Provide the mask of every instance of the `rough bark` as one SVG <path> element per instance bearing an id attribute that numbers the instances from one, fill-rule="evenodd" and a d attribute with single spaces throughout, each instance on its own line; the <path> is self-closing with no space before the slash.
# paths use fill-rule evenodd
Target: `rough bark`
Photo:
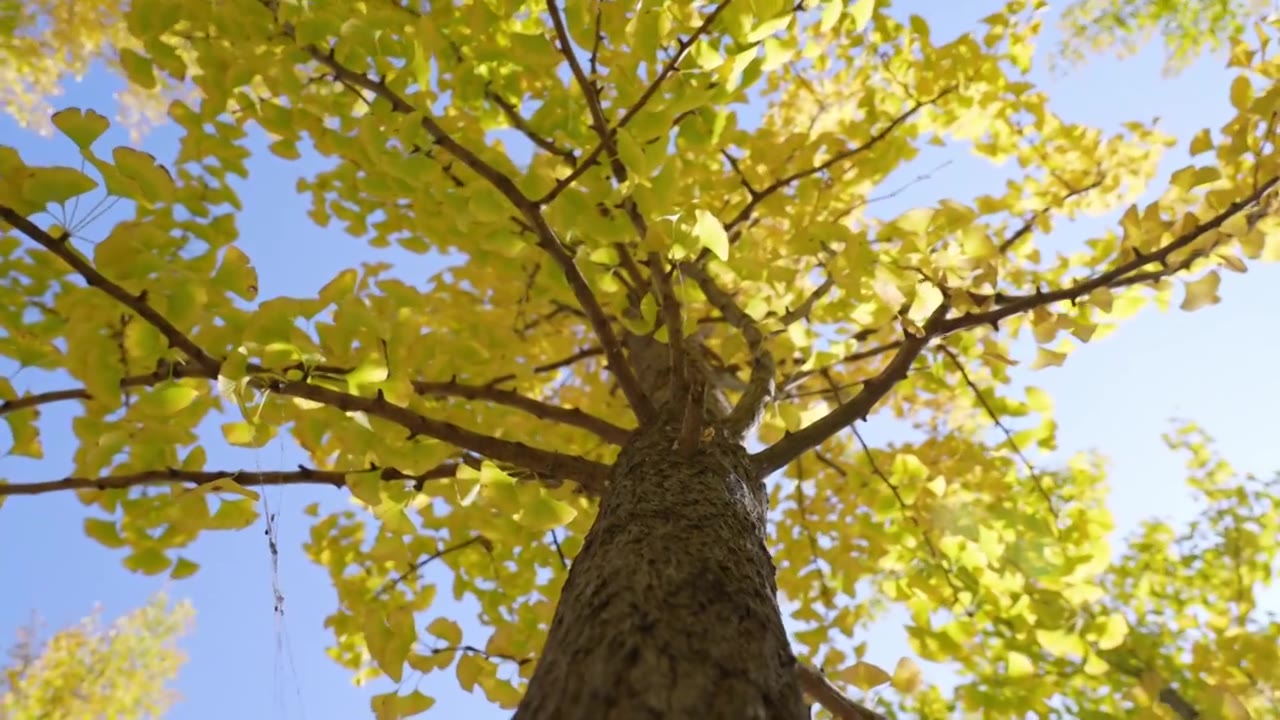
<path id="1" fill-rule="evenodd" d="M 684 458 L 673 450 L 680 424 L 669 412 L 670 421 L 637 430 L 615 463 L 597 519 L 569 573 L 545 646 L 515 720 L 800 720 L 808 717 L 776 598 L 775 570 L 765 543 L 766 493 L 762 479 L 752 474 L 745 449 L 732 438 L 719 433 L 701 443 L 693 454 Z"/>

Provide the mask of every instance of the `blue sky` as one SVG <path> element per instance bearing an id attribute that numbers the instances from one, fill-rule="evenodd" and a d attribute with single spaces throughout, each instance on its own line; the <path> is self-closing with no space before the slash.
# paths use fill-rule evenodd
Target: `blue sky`
<path id="1" fill-rule="evenodd" d="M 1111 459 L 1112 504 L 1123 530 L 1148 516 L 1186 517 L 1192 510 L 1182 486 L 1182 459 L 1167 452 L 1159 439 L 1173 417 L 1193 418 L 1217 437 L 1222 451 L 1239 469 L 1267 474 L 1280 468 L 1280 447 L 1273 439 L 1280 384 L 1273 369 L 1280 339 L 1266 331 L 1280 302 L 1280 267 L 1254 265 L 1248 274 L 1224 277 L 1222 304 L 1193 314 L 1145 312 L 1114 335 L 1078 350 L 1064 366 L 1018 377 L 1050 391 L 1055 399 L 1063 454 L 1096 447 Z M 368 717 L 369 690 L 353 687 L 348 674 L 325 657 L 329 634 L 321 625 L 335 602 L 324 572 L 308 563 L 300 548 L 310 526 L 300 509 L 316 499 L 337 508 L 346 498 L 335 490 L 295 488 L 265 492 L 265 501 L 279 517 L 280 583 L 285 598 L 283 626 L 273 613 L 271 560 L 261 526 L 244 532 L 208 534 L 190 548 L 201 572 L 170 588 L 173 595 L 193 599 L 198 624 L 184 646 L 190 657 L 177 685 L 186 698 L 169 716 L 178 720 Z M 121 555 L 82 537 L 83 509 L 73 497 L 46 496 L 9 499 L 0 512 L 0 637 L 7 638 L 37 610 L 51 629 L 73 622 L 100 601 L 111 616 L 135 607 L 166 583 L 129 573 L 120 566 Z M 374 257 L 375 251 L 333 229 L 316 229 L 306 218 L 307 200 L 294 193 L 294 180 L 321 167 L 313 157 L 291 165 L 262 151 L 250 163 L 250 181 L 242 184 L 241 246 L 258 266 L 262 297 L 313 294 L 338 271 Z M 1160 48 L 1154 47 L 1126 62 L 1103 59 L 1048 85 L 1055 110 L 1071 119 L 1112 127 L 1125 120 L 1161 117 L 1164 129 L 1185 141 L 1202 126 L 1216 127 L 1229 117 L 1226 89 L 1230 78 L 1217 57 L 1204 60 L 1173 80 L 1162 78 Z M 927 153 L 904 175 L 908 177 L 950 158 L 952 165 L 876 210 L 887 215 L 946 196 L 962 200 L 1002 184 L 1006 172 L 946 150 Z M 45 461 L 0 458 L 0 476 L 14 482 L 50 479 L 68 474 L 73 446 L 59 430 L 77 410 L 71 403 L 45 408 Z M 428 717 L 501 718 L 509 715 L 458 689 L 449 672 L 428 677 L 420 687 L 439 701 Z M 229 449 L 210 443 L 210 467 L 288 468 L 305 459 L 288 442 L 278 441 L 259 451 Z M 39 138 L 0 117 L 0 143 L 16 146 L 28 162 L 73 163 L 74 149 L 66 139 Z M 969 26 L 995 5 L 984 3 L 933 4 L 927 12 L 938 42 Z M 111 113 L 117 82 L 97 72 L 55 101 L 55 107 L 80 106 Z M 404 279 L 420 283 L 440 267 L 439 260 L 391 250 L 376 252 Z M 909 651 L 891 618 L 869 636 L 871 659 L 890 665 Z M 163 127 L 146 136 L 142 147 L 164 161 L 175 153 L 174 129 Z M 18 388 L 51 389 L 68 383 L 26 371 L 14 382 Z M 1106 225 L 1091 220 L 1061 231 L 1063 238 L 1086 238 Z M 1186 162 L 1181 147 L 1166 158 L 1161 178 Z M 890 440 L 897 430 L 872 423 L 869 439 Z M 88 233 L 103 236 L 119 213 L 99 221 Z M 471 613 L 460 608 L 466 633 L 479 632 Z M 114 128 L 103 144 L 126 144 L 126 134 Z M 908 2 L 905 8 L 922 9 L 924 2 Z"/>

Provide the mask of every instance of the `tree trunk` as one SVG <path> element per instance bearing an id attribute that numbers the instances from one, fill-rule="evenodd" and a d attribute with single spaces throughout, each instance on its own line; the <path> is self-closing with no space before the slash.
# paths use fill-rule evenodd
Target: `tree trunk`
<path id="1" fill-rule="evenodd" d="M 795 664 L 776 599 L 775 570 L 764 540 L 767 497 L 762 479 L 752 476 L 745 450 L 735 439 L 715 436 L 701 443 L 693 457 L 682 457 L 673 449 L 679 429 L 668 424 L 638 430 L 619 456 L 597 518 L 571 568 L 541 657 L 514 720 L 797 720 L 809 717 L 796 679 Z"/>

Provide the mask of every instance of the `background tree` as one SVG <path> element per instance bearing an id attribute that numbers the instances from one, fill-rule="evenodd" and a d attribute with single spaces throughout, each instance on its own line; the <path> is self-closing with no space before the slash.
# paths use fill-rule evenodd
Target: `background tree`
<path id="1" fill-rule="evenodd" d="M 1174 0 L 1076 0 L 1063 11 L 1060 27 L 1064 35 L 1060 50 L 1066 60 L 1078 62 L 1084 60 L 1093 52 L 1110 50 L 1130 54 L 1157 35 L 1164 42 L 1169 71 L 1178 71 L 1206 51 L 1217 51 L 1231 46 L 1232 41 L 1277 10 L 1273 0 L 1193 0 L 1186 2 Z"/>
<path id="2" fill-rule="evenodd" d="M 1192 665 L 1140 655 L 1136 672 L 1107 675 L 1113 686 L 1047 682 L 1083 664 L 1089 678 L 1131 658 L 1114 652 L 1127 603 L 1107 603 L 1109 530 L 1100 469 L 1086 458 L 1053 472 L 1030 469 L 1025 453 L 1054 445 L 1051 405 L 1042 391 L 1004 392 L 1015 357 L 1034 341 L 1034 368 L 1063 364 L 1068 353 L 1152 302 L 1166 306 L 1179 286 L 1186 311 L 1216 302 L 1221 272 L 1278 255 L 1269 203 L 1275 182 L 1273 62 L 1247 44 L 1236 49 L 1231 122 L 1190 142 L 1204 163 L 1179 170 L 1155 203 L 1129 206 L 1171 140 L 1139 122 L 1112 136 L 1060 119 L 1025 77 L 1041 21 L 1021 1 L 986 19 L 984 32 L 934 44 L 924 17 L 898 17 L 875 3 L 771 4 L 373 4 L 233 2 L 203 9 L 151 0 L 124 13 L 136 50 L 121 67 L 144 90 L 186 79 L 193 96 L 168 108 L 185 137 L 171 163 L 128 148 L 94 149 L 108 123 L 94 111 L 63 109 L 51 121 L 77 148 L 85 169 L 33 166 L 0 149 L 0 217 L 14 229 L 4 240 L 4 354 L 22 366 L 66 372 L 76 386 L 0 390 L 15 455 L 39 456 L 41 406 L 77 401 L 75 475 L 0 486 L 4 497 L 70 490 L 93 509 L 85 528 L 138 572 L 186 577 L 197 569 L 182 549 L 204 530 L 247 528 L 258 516 L 254 486 L 319 483 L 348 488 L 363 507 L 317 517 L 307 551 L 331 573 L 340 603 L 330 620 L 337 660 L 366 678 L 453 669 L 462 685 L 511 708 L 536 667 L 548 678 L 525 706 L 531 717 L 572 693 L 607 695 L 620 677 L 584 673 L 574 653 L 702 633 L 763 649 L 730 669 L 793 715 L 799 707 L 769 577 L 773 572 L 794 627 L 793 650 L 843 683 L 873 687 L 885 672 L 860 661 L 855 633 L 890 602 L 910 609 L 916 653 L 960 662 L 971 679 L 954 701 L 994 716 L 1082 711 L 1105 702 L 1162 713 L 1202 695 L 1173 684 Z M 258 298 L 257 271 L 236 242 L 234 176 L 242 175 L 249 127 L 271 134 L 270 151 L 288 160 L 311 147 L 335 164 L 304 183 L 318 224 L 336 220 L 373 246 L 450 252 L 457 264 L 423 285 L 376 261 L 342 272 L 313 298 Z M 865 209 L 925 142 L 969 144 L 980 157 L 1026 169 L 1001 190 L 873 221 Z M 314 459 L 295 471 L 206 468 L 204 419 L 226 408 L 221 442 L 258 448 L 286 430 Z M 492 635 L 474 640 L 431 608 L 437 589 L 417 573 L 430 562 L 449 566 L 456 595 L 474 598 Z M 1058 253 L 1042 243 L 1057 221 L 1127 207 L 1116 231 Z M 75 202 L 101 183 L 136 214 L 81 250 L 91 219 Z M 912 441 L 875 447 L 849 426 L 874 414 L 912 423 Z M 678 679 L 692 688 L 716 687 L 709 641 L 675 657 Z M 936 713 L 941 692 L 920 690 L 907 662 L 896 668 L 901 709 Z M 380 716 L 413 715 L 433 701 L 419 690 L 375 696 Z M 609 622 L 617 608 L 663 610 L 683 602 L 688 613 L 655 613 L 652 627 Z M 806 671 L 808 693 L 837 709 L 843 703 Z M 758 125 L 735 114 L 749 98 L 769 105 Z M 667 682 L 622 698 L 635 704 L 681 687 Z M 696 692 L 677 701 L 743 716 Z M 706 610 L 752 618 L 746 634 Z M 1159 661 L 1183 672 L 1141 685 Z M 979 661 L 970 650 L 977 639 L 994 643 Z M 583 547 L 594 521 L 597 561 Z M 561 593 L 570 559 L 578 584 Z"/>
<path id="3" fill-rule="evenodd" d="M 77 625 L 62 629 L 41 643 L 35 623 L 19 630 L 15 645 L 10 651 L 10 663 L 0 678 L 0 718 L 7 720 L 76 720 L 86 718 L 110 718 L 126 720 L 160 717 L 177 698 L 168 685 L 176 676 L 185 658 L 177 648 L 177 642 L 188 630 L 194 613 L 188 602 L 172 604 L 161 594 L 145 605 L 122 616 L 104 628 L 98 611 Z"/>

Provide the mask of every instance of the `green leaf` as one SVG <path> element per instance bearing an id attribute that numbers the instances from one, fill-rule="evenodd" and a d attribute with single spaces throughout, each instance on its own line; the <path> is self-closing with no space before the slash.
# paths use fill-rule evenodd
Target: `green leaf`
<path id="1" fill-rule="evenodd" d="M 114 521 L 95 518 L 85 518 L 84 523 L 84 531 L 87 536 L 110 548 L 117 548 L 124 547 L 125 541 L 120 537 L 117 523 Z"/>
<path id="2" fill-rule="evenodd" d="M 170 567 L 171 559 L 162 551 L 153 547 L 148 547 L 136 551 L 126 557 L 123 561 L 124 566 L 129 569 L 147 575 L 158 575 Z"/>
<path id="3" fill-rule="evenodd" d="M 179 557 L 173 567 L 170 573 L 170 578 L 175 580 L 182 579 L 192 576 L 199 568 L 199 564 L 182 557 Z"/>
<path id="4" fill-rule="evenodd" d="M 728 237 L 723 225 L 715 215 L 705 210 L 699 209 L 695 211 L 696 218 L 693 230 L 693 235 L 698 247 L 705 248 L 723 261 L 728 259 L 729 249 Z"/>
<path id="5" fill-rule="evenodd" d="M 128 48 L 121 48 L 119 52 L 119 59 L 126 76 L 130 82 L 144 89 L 150 90 L 155 88 L 157 84 L 153 65 L 150 59 Z"/>
<path id="6" fill-rule="evenodd" d="M 92 110 L 84 110 L 77 108 L 68 108 L 54 114 L 51 118 L 53 125 L 83 150 L 86 150 L 109 129 L 110 123 L 106 117 Z"/>

